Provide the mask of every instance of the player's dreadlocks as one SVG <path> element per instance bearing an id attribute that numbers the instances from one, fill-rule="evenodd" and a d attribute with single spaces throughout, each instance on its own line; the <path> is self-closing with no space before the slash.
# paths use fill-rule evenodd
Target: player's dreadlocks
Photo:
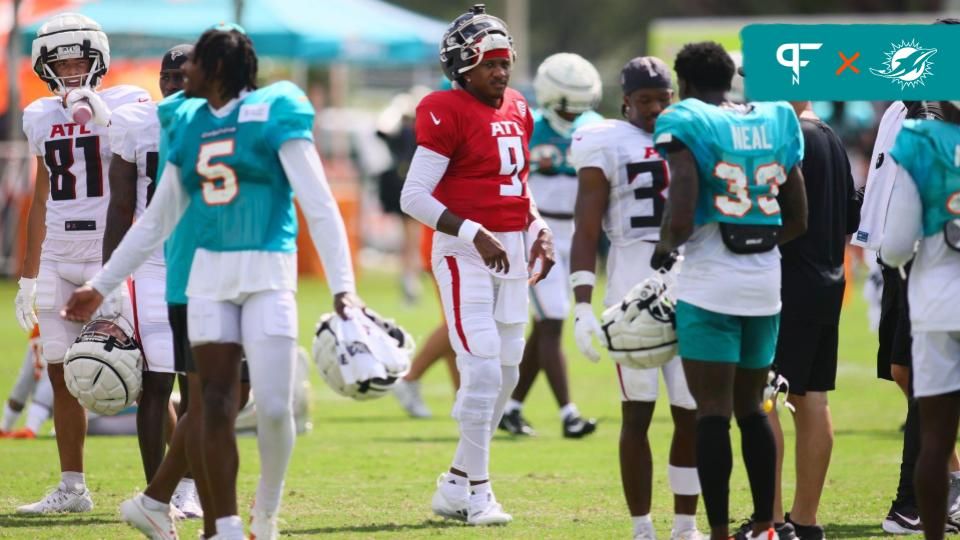
<path id="1" fill-rule="evenodd" d="M 194 48 L 194 57 L 210 77 L 215 77 L 221 81 L 224 99 L 238 96 L 240 92 L 246 89 L 257 89 L 256 78 L 258 70 L 258 59 L 251 40 L 246 34 L 236 29 L 211 28 L 201 35 Z"/>
<path id="2" fill-rule="evenodd" d="M 678 77 L 700 90 L 711 91 L 729 91 L 735 70 L 735 64 L 722 46 L 715 42 L 708 41 L 696 43 L 685 44 L 676 57 L 674 67 Z"/>

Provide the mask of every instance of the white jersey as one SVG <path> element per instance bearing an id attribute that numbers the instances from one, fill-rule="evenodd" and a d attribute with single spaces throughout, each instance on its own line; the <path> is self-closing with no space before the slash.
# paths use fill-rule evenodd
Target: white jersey
<path id="1" fill-rule="evenodd" d="M 666 190 L 669 176 L 667 164 L 655 150 L 651 134 L 625 121 L 611 119 L 581 127 L 574 133 L 571 149 L 571 158 L 577 170 L 593 166 L 602 170 L 609 184 L 610 192 L 608 207 L 603 219 L 603 229 L 614 246 L 624 246 L 640 241 L 657 242 L 666 199 Z"/>
<path id="2" fill-rule="evenodd" d="M 23 115 L 23 128 L 32 154 L 43 158 L 50 180 L 50 191 L 46 204 L 46 238 L 53 241 L 52 246 L 89 245 L 82 254 L 74 250 L 70 255 L 86 261 L 100 261 L 100 243 L 104 233 L 109 196 L 108 170 L 112 152 L 107 128 L 90 123 L 82 126 L 73 122 L 69 111 L 63 107 L 61 97 L 47 97 L 36 100 L 25 109 Z M 108 108 L 112 110 L 128 103 L 149 100 L 149 93 L 135 86 L 121 85 L 98 92 Z"/>
<path id="3" fill-rule="evenodd" d="M 659 240 L 661 220 L 665 203 L 668 172 L 667 164 L 654 149 L 652 135 L 626 121 L 610 119 L 578 129 L 573 135 L 572 158 L 577 170 L 591 166 L 601 169 L 609 184 L 609 201 L 603 220 L 603 229 L 612 243 L 607 265 L 607 287 L 604 304 L 608 306 L 619 302 L 632 287 L 652 274 L 648 262 L 655 242 Z"/>
<path id="4" fill-rule="evenodd" d="M 158 164 L 158 152 L 160 128 L 157 112 L 157 105 L 152 101 L 127 104 L 113 111 L 109 128 L 110 143 L 113 153 L 130 163 L 137 164 L 137 196 L 135 217 L 139 218 L 145 210 L 151 199 L 156 187 Z M 164 265 L 163 249 L 159 248 L 148 260 L 146 264 Z"/>

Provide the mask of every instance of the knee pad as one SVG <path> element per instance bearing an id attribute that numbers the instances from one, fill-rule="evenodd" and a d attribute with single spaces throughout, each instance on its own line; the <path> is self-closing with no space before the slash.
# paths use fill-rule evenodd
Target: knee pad
<path id="1" fill-rule="evenodd" d="M 525 323 L 509 324 L 497 323 L 498 332 L 500 337 L 500 363 L 504 366 L 519 366 L 522 359 L 525 343 L 524 333 L 525 329 Z"/>
<path id="2" fill-rule="evenodd" d="M 454 330 L 455 336 L 451 336 L 451 343 L 455 346 L 460 341 L 462 333 L 464 351 L 457 350 L 459 358 L 461 352 L 466 352 L 465 356 L 471 356 L 489 359 L 496 359 L 501 353 L 501 337 L 492 316 L 489 304 L 464 304 L 461 308 L 459 321 L 452 321 L 456 328 Z"/>
<path id="3" fill-rule="evenodd" d="M 668 464 L 668 477 L 672 492 L 677 495 L 688 496 L 699 495 L 701 490 L 698 475 L 696 467 L 679 467 Z"/>
<path id="4" fill-rule="evenodd" d="M 256 400 L 255 405 L 258 422 L 277 423 L 281 423 L 289 420 L 292 424 L 293 418 L 293 411 L 291 399 L 284 400 L 279 396 L 262 400 Z"/>
<path id="5" fill-rule="evenodd" d="M 146 361 L 144 369 L 151 372 L 174 373 L 174 358 L 172 333 L 169 325 L 151 324 L 140 323 L 139 330 L 141 343 Z"/>
<path id="6" fill-rule="evenodd" d="M 490 422 L 493 417 L 497 399 L 502 382 L 502 377 L 500 365 L 494 358 L 484 358 L 476 356 L 463 355 L 458 357 L 457 362 L 461 375 L 461 387 L 458 391 L 452 414 L 455 419 L 462 422 Z"/>
<path id="7" fill-rule="evenodd" d="M 42 354 L 45 361 L 49 364 L 62 364 L 64 361 L 66 353 L 68 349 L 67 345 L 61 342 L 49 340 L 44 343 Z"/>

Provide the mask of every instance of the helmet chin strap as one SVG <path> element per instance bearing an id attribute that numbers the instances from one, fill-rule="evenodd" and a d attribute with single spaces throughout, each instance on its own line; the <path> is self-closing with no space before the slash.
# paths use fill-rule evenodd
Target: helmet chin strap
<path id="1" fill-rule="evenodd" d="M 571 137 L 574 130 L 573 127 L 573 122 L 565 119 L 561 117 L 554 107 L 546 107 L 543 112 L 544 117 L 553 130 L 565 137 Z"/>

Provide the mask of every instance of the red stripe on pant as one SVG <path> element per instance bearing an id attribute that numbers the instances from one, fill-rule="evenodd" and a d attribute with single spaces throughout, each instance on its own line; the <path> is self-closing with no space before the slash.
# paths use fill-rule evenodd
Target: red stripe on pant
<path id="1" fill-rule="evenodd" d="M 148 371 L 148 361 L 143 346 L 143 342 L 139 333 L 139 326 L 137 305 L 136 298 L 136 289 L 134 280 L 131 278 L 127 278 L 126 283 L 130 296 L 133 317 L 134 337 L 139 345 L 144 359 L 144 365 L 143 370 Z"/>
<path id="2" fill-rule="evenodd" d="M 617 374 L 622 394 L 625 399 L 630 400 L 629 396 L 627 394 L 624 383 L 620 364 L 616 363 Z"/>
<path id="3" fill-rule="evenodd" d="M 455 328 L 459 338 L 463 346 L 468 353 L 471 352 L 463 329 L 461 316 L 460 281 L 459 269 L 455 257 L 451 256 L 445 256 L 445 260 L 450 271 L 452 283 L 452 291 L 453 311 L 455 323 Z"/>

